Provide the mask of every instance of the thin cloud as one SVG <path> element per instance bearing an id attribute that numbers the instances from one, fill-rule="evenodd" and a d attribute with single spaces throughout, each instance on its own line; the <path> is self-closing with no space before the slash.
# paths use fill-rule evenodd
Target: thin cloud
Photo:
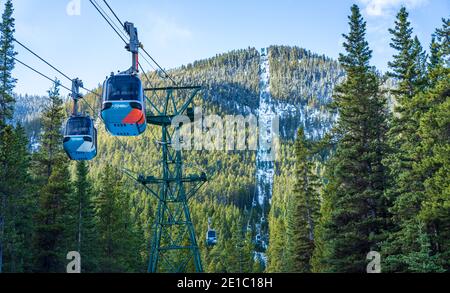
<path id="1" fill-rule="evenodd" d="M 430 0 L 359 0 L 364 6 L 364 10 L 367 15 L 372 17 L 389 16 L 401 6 L 405 6 L 409 9 L 414 9 L 426 5 Z"/>
<path id="2" fill-rule="evenodd" d="M 149 18 L 151 21 L 151 26 L 150 33 L 152 40 L 162 47 L 166 47 L 174 43 L 178 43 L 180 41 L 184 41 L 192 39 L 193 33 L 188 27 L 184 27 L 177 23 L 175 19 L 167 17 L 163 17 L 159 15 L 155 16 L 154 15 Z"/>

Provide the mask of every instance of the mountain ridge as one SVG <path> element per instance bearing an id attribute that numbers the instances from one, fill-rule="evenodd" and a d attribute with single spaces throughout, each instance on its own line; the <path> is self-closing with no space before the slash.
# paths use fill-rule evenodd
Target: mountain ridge
<path id="1" fill-rule="evenodd" d="M 317 54 L 309 50 L 294 46 L 273 46 L 268 47 L 268 51 L 271 74 L 270 89 L 274 103 L 281 117 L 281 134 L 284 139 L 294 139 L 297 128 L 295 124 L 303 125 L 310 137 L 316 139 L 320 138 L 324 133 L 323 129 L 329 130 L 334 118 L 325 107 L 331 102 L 332 91 L 335 85 L 343 79 L 344 74 L 337 61 L 324 55 Z M 197 84 L 203 86 L 202 100 L 208 103 L 209 112 L 232 114 L 256 114 L 258 107 L 260 85 L 259 77 L 260 73 L 259 62 L 260 55 L 259 51 L 252 47 L 217 54 L 215 56 L 195 61 L 169 70 L 170 74 L 181 84 Z M 24 95 L 17 99 L 15 121 L 33 125 L 34 132 L 36 132 L 36 118 L 45 103 L 45 99 L 41 99 L 42 105 L 27 105 L 27 103 L 35 103 L 40 100 L 32 95 Z M 160 77 L 158 72 L 146 72 L 153 86 L 162 86 L 166 84 Z M 92 104 L 96 110 L 100 109 L 100 100 L 88 93 L 85 99 Z M 150 85 L 143 74 L 142 79 L 146 87 Z M 24 113 L 19 109 L 27 109 L 26 117 L 18 117 Z M 95 92 L 101 92 L 98 87 Z M 82 106 L 88 111 L 86 105 Z"/>

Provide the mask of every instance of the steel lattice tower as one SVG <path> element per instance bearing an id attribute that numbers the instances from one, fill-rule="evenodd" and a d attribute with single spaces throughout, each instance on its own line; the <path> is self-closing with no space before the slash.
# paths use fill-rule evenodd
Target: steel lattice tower
<path id="1" fill-rule="evenodd" d="M 147 114 L 147 123 L 161 128 L 161 139 L 158 143 L 161 148 L 162 157 L 161 164 L 161 178 L 141 174 L 135 179 L 144 186 L 149 193 L 157 198 L 158 203 L 153 227 L 150 258 L 148 269 L 149 273 L 163 272 L 180 273 L 191 271 L 203 272 L 202 263 L 188 204 L 207 180 L 206 173 L 186 176 L 183 172 L 183 160 L 182 151 L 174 149 L 172 141 L 175 131 L 179 130 L 180 126 L 172 127 L 173 118 L 178 116 L 185 115 L 193 122 L 193 111 L 191 107 L 194 98 L 201 87 L 169 87 L 167 88 L 158 88 L 146 89 L 146 92 L 160 93 L 165 92 L 165 97 L 160 107 L 148 99 L 148 102 L 152 108 L 154 113 Z M 182 103 L 175 99 L 174 91 L 193 91 Z"/>

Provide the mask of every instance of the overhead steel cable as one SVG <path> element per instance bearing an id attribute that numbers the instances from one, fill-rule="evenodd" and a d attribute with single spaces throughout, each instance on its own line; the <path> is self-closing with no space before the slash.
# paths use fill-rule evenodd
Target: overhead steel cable
<path id="1" fill-rule="evenodd" d="M 24 66 L 41 76 L 47 79 L 53 83 L 54 83 L 71 92 L 72 90 L 69 88 L 65 86 L 60 82 L 54 79 L 53 79 L 46 75 L 34 68 L 26 64 L 18 59 L 14 57 L 13 58 L 14 60 Z"/>
<path id="2" fill-rule="evenodd" d="M 121 36 L 119 32 L 117 31 L 118 27 L 114 22 L 106 13 L 101 7 L 95 0 L 90 0 L 91 3 L 97 10 L 108 23 L 110 26 L 117 29 L 114 29 L 116 33 L 120 36 Z M 123 30 L 125 30 L 124 25 L 123 23 L 115 12 L 112 8 L 108 3 L 106 0 L 103 1 L 114 16 L 116 19 L 120 24 Z M 139 53 L 142 58 L 156 71 L 156 69 L 148 60 L 142 53 Z M 144 69 L 140 63 L 139 62 L 139 66 L 144 74 L 147 80 L 150 84 L 151 85 L 150 79 L 148 77 Z M 128 44 L 127 43 L 124 39 L 125 38 L 121 38 L 124 42 L 124 43 Z M 122 34 L 124 33 L 121 30 Z"/>
<path id="3" fill-rule="evenodd" d="M 99 5 L 95 2 L 97 4 L 94 4 L 93 0 L 89 0 L 91 4 L 95 7 L 98 12 L 105 20 L 116 33 L 122 40 L 125 44 L 129 44 L 128 43 L 122 36 L 114 26 L 108 19 L 101 11 L 97 5 Z"/>
<path id="4" fill-rule="evenodd" d="M 143 46 L 141 48 L 142 50 L 155 64 L 165 75 L 165 77 L 171 80 L 175 86 L 178 86 L 177 82 L 173 79 L 171 75 L 169 75 L 165 69 L 160 66 L 157 62 L 146 50 Z"/>
<path id="5" fill-rule="evenodd" d="M 93 0 L 93 1 L 102 13 L 116 29 L 124 38 L 125 40 L 128 39 L 128 36 L 125 30 L 124 31 L 124 26 L 122 22 L 119 19 L 120 26 L 116 24 L 116 23 L 109 15 L 101 6 L 96 0 Z M 114 12 L 113 11 L 113 15 L 118 19 Z M 107 2 L 106 4 L 108 5 Z"/>
<path id="6" fill-rule="evenodd" d="M 114 16 L 122 28 L 124 30 L 125 30 L 123 21 L 121 20 L 106 0 L 103 0 L 103 1 L 110 11 Z M 139 52 L 140 55 L 142 59 L 144 59 L 151 68 L 155 71 L 157 71 L 157 70 L 148 60 L 143 54 Z M 139 65 L 142 71 L 146 77 L 148 82 L 151 84 L 149 79 L 148 78 L 144 69 L 139 62 Z M 99 8 L 106 14 L 106 13 L 100 6 Z M 117 27 L 112 20 L 108 17 L 111 21 Z M 94 0 L 92 0 L 96 3 L 98 3 Z"/>
<path id="7" fill-rule="evenodd" d="M 139 51 L 139 55 L 140 55 L 142 59 L 144 59 L 149 66 L 153 69 L 153 71 L 157 72 L 157 70 L 153 64 L 147 59 L 145 55 L 140 52 Z"/>
<path id="8" fill-rule="evenodd" d="M 57 72 L 62 76 L 68 80 L 72 82 L 74 80 L 73 79 L 46 60 L 32 50 L 28 47 L 16 39 L 14 39 L 14 41 L 30 53 Z M 87 91 L 92 94 L 97 95 L 95 96 L 101 97 L 100 95 L 91 90 L 84 87 L 80 87 L 83 89 Z"/>
<path id="9" fill-rule="evenodd" d="M 124 23 L 122 22 L 115 12 L 111 7 L 106 0 L 103 0 L 103 1 L 106 5 L 117 20 L 121 25 L 123 27 L 124 27 Z"/>
<path id="10" fill-rule="evenodd" d="M 56 71 L 64 77 L 70 81 L 72 81 L 72 79 L 58 69 L 54 66 L 41 57 L 26 46 L 16 39 L 14 39 L 15 42 L 32 54 L 46 64 Z"/>
<path id="11" fill-rule="evenodd" d="M 165 77 L 171 80 L 173 84 L 177 86 L 178 85 L 177 83 L 168 73 L 146 50 L 142 44 L 141 48 L 142 50 L 152 61 L 165 75 Z M 115 12 L 106 0 L 103 0 L 103 1 L 111 12 L 115 17 L 120 24 L 124 27 L 123 23 Z M 99 9 L 96 7 L 99 12 L 100 13 L 101 13 Z M 91 2 L 92 4 L 92 0 L 90 0 Z M 106 19 L 104 15 L 103 17 Z"/>

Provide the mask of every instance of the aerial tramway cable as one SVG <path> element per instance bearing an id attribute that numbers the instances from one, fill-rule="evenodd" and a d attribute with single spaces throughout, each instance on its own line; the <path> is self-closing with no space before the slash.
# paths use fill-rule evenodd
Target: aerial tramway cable
<path id="1" fill-rule="evenodd" d="M 101 7 L 95 0 L 90 0 L 91 3 L 96 9 L 99 13 L 107 22 L 116 33 L 124 42 L 125 43 L 127 43 L 124 38 L 123 38 L 115 27 L 117 27 L 111 19 Z M 171 80 L 174 85 L 178 85 L 176 81 L 174 79 L 149 53 L 142 44 L 141 49 L 150 60 L 158 67 L 160 71 L 164 73 L 165 77 L 166 78 L 170 80 Z M 120 19 L 117 14 L 108 3 L 106 0 L 102 0 L 108 8 L 122 27 L 124 30 L 124 24 Z M 157 70 L 151 65 L 149 61 L 144 58 L 155 71 Z"/>
<path id="2" fill-rule="evenodd" d="M 116 33 L 122 40 L 126 45 L 127 43 L 127 41 L 125 39 L 119 32 L 115 27 L 102 12 L 99 7 L 100 7 L 95 0 L 89 0 L 90 2 L 98 12 L 105 20 Z M 95 5 L 94 3 L 95 1 Z"/>

